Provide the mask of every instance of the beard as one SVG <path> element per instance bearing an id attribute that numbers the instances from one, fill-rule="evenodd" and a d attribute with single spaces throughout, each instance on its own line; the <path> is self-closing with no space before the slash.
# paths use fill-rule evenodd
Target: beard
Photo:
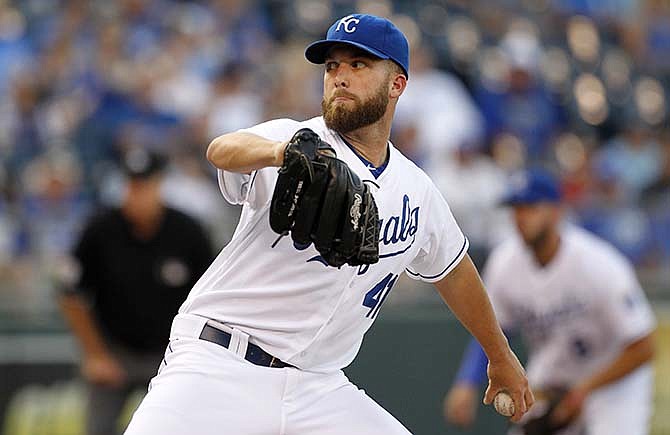
<path id="1" fill-rule="evenodd" d="M 526 245 L 530 248 L 534 250 L 538 250 L 542 248 L 550 238 L 550 224 L 545 224 L 538 232 L 533 235 L 527 235 L 522 233 L 522 237 Z"/>
<path id="2" fill-rule="evenodd" d="M 322 100 L 322 113 L 326 126 L 332 130 L 342 133 L 347 133 L 372 124 L 380 120 L 385 113 L 389 103 L 388 88 L 388 84 L 384 83 L 378 89 L 373 96 L 363 102 L 357 97 L 345 91 L 337 92 L 328 100 L 324 97 Z M 339 96 L 345 96 L 353 99 L 354 108 L 350 110 L 343 104 L 334 104 L 333 99 Z"/>

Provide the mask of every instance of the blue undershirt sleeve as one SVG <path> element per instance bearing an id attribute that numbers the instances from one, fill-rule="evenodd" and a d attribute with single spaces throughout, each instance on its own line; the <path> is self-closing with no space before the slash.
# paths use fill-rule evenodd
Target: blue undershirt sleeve
<path id="1" fill-rule="evenodd" d="M 459 370 L 455 379 L 455 383 L 465 383 L 476 386 L 479 386 L 485 382 L 487 378 L 487 369 L 488 359 L 482 348 L 476 339 L 472 338 L 469 343 L 463 356 Z"/>

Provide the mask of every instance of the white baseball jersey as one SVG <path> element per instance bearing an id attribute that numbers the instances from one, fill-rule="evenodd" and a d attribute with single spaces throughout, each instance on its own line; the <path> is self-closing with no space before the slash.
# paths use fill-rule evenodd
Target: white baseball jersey
<path id="1" fill-rule="evenodd" d="M 268 121 L 244 131 L 275 141 L 287 141 L 299 129 L 309 127 L 333 147 L 340 158 L 370 186 L 378 208 L 380 220 L 380 261 L 370 266 L 333 268 L 326 266 L 313 246 L 300 250 L 295 247 L 290 237 L 284 237 L 275 247 L 271 247 L 278 236 L 269 226 L 269 209 L 278 169 L 271 167 L 245 174 L 218 171 L 219 183 L 224 197 L 231 203 L 243 205 L 240 221 L 232 239 L 194 287 L 180 311 L 213 319 L 249 334 L 250 340 L 271 354 L 297 367 L 314 371 L 330 371 L 345 367 L 353 360 L 360 347 L 364 333 L 368 330 L 400 274 L 406 271 L 412 278 L 433 282 L 442 279 L 459 263 L 467 251 L 468 243 L 455 221 L 446 202 L 427 175 L 389 143 L 389 160 L 383 172 L 375 178 L 362 159 L 337 133 L 328 129 L 320 116 L 303 122 L 286 119 Z"/>
<path id="2" fill-rule="evenodd" d="M 493 251 L 486 266 L 483 276 L 501 326 L 520 333 L 528 347 L 527 373 L 531 385 L 538 387 L 557 385 L 572 385 L 606 366 L 629 343 L 648 334 L 654 329 L 655 321 L 648 302 L 629 262 L 611 246 L 582 229 L 568 225 L 562 230 L 560 247 L 554 259 L 545 268 L 539 265 L 530 251 L 519 238 L 514 238 Z"/>

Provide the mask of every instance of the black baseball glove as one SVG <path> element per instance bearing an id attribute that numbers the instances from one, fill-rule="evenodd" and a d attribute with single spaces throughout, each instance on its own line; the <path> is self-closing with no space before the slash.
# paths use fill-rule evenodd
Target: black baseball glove
<path id="1" fill-rule="evenodd" d="M 559 424 L 554 423 L 551 419 L 551 414 L 567 393 L 568 389 L 556 387 L 543 391 L 543 399 L 545 408 L 539 416 L 532 418 L 522 425 L 523 435 L 553 435 L 570 425 L 573 421 L 569 421 Z M 534 406 L 539 405 L 537 402 Z"/>
<path id="2" fill-rule="evenodd" d="M 339 267 L 347 263 L 353 266 L 376 263 L 378 259 L 379 223 L 377 207 L 367 185 L 341 160 L 337 158 L 334 149 L 310 129 L 300 129 L 287 145 L 271 202 L 270 217 L 270 227 L 277 233 L 283 235 L 290 233 L 293 240 L 297 245 L 304 246 L 314 243 L 316 249 L 330 266 Z"/>

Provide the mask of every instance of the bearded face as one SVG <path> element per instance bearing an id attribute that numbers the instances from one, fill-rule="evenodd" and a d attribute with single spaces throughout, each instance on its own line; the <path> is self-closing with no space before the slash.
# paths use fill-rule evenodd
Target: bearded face
<path id="1" fill-rule="evenodd" d="M 340 133 L 347 133 L 372 124 L 381 119 L 385 112 L 389 103 L 388 88 L 388 79 L 387 82 L 381 84 L 374 94 L 364 102 L 358 97 L 344 90 L 338 90 L 327 100 L 325 96 L 322 100 L 322 114 L 327 127 Z M 354 106 L 353 108 L 349 108 L 346 102 L 334 101 L 335 98 L 343 96 L 351 99 Z"/>
<path id="2" fill-rule="evenodd" d="M 545 243 L 555 223 L 556 218 L 555 214 L 556 212 L 554 207 L 550 205 L 539 204 L 533 205 L 518 205 L 514 207 L 514 218 L 519 233 L 527 246 L 534 248 L 540 246 Z"/>

